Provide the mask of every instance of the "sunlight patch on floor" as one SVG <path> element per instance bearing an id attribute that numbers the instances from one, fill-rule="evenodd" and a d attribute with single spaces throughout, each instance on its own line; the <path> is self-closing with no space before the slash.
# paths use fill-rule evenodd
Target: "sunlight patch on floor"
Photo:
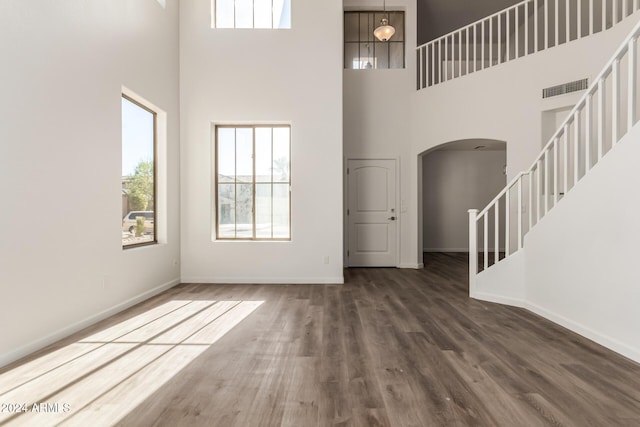
<path id="1" fill-rule="evenodd" d="M 51 403 L 56 410 L 48 413 L 0 413 L 0 424 L 8 421 L 10 425 L 50 425 L 60 423 L 67 425 L 95 425 L 97 419 L 115 423 L 147 398 L 260 306 L 264 301 L 173 301 L 98 332 L 70 345 L 0 375 L 0 402 L 25 403 L 30 410 L 34 403 Z"/>

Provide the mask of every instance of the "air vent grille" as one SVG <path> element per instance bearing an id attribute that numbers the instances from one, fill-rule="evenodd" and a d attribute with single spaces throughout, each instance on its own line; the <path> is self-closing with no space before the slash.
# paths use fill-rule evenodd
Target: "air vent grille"
<path id="1" fill-rule="evenodd" d="M 588 79 L 587 78 L 583 79 L 570 82 L 559 85 L 550 87 L 543 89 L 543 98 L 547 98 L 560 95 L 588 89 Z"/>

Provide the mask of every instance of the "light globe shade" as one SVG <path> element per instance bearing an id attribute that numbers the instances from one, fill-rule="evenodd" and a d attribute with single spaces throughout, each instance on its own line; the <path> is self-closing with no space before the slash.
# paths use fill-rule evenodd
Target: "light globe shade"
<path id="1" fill-rule="evenodd" d="M 395 28 L 388 23 L 388 19 L 382 18 L 379 26 L 374 30 L 374 34 L 377 39 L 384 42 L 388 41 L 395 33 Z"/>

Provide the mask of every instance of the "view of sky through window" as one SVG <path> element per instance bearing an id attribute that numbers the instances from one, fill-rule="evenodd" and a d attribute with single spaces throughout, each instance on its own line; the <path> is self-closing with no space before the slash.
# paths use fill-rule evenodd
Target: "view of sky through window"
<path id="1" fill-rule="evenodd" d="M 122 200 L 122 241 L 123 247 L 128 247 L 155 242 L 155 204 L 156 200 L 155 187 L 155 113 L 123 95 L 122 100 Z"/>
<path id="2" fill-rule="evenodd" d="M 137 165 L 142 161 L 153 161 L 154 137 L 153 114 L 123 97 L 122 100 L 122 176 L 129 176 L 133 174 Z"/>
<path id="3" fill-rule="evenodd" d="M 212 27 L 217 28 L 240 28 L 287 29 L 291 28 L 291 5 L 290 0 L 213 0 L 214 20 Z"/>

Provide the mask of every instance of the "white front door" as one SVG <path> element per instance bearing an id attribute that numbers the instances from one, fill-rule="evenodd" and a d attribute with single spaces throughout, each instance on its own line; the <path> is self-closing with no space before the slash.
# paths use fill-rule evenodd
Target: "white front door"
<path id="1" fill-rule="evenodd" d="M 395 267 L 397 263 L 397 220 L 398 216 L 396 206 L 396 160 L 348 160 L 347 165 L 348 199 L 348 265 L 353 267 L 357 266 L 378 267 Z"/>

